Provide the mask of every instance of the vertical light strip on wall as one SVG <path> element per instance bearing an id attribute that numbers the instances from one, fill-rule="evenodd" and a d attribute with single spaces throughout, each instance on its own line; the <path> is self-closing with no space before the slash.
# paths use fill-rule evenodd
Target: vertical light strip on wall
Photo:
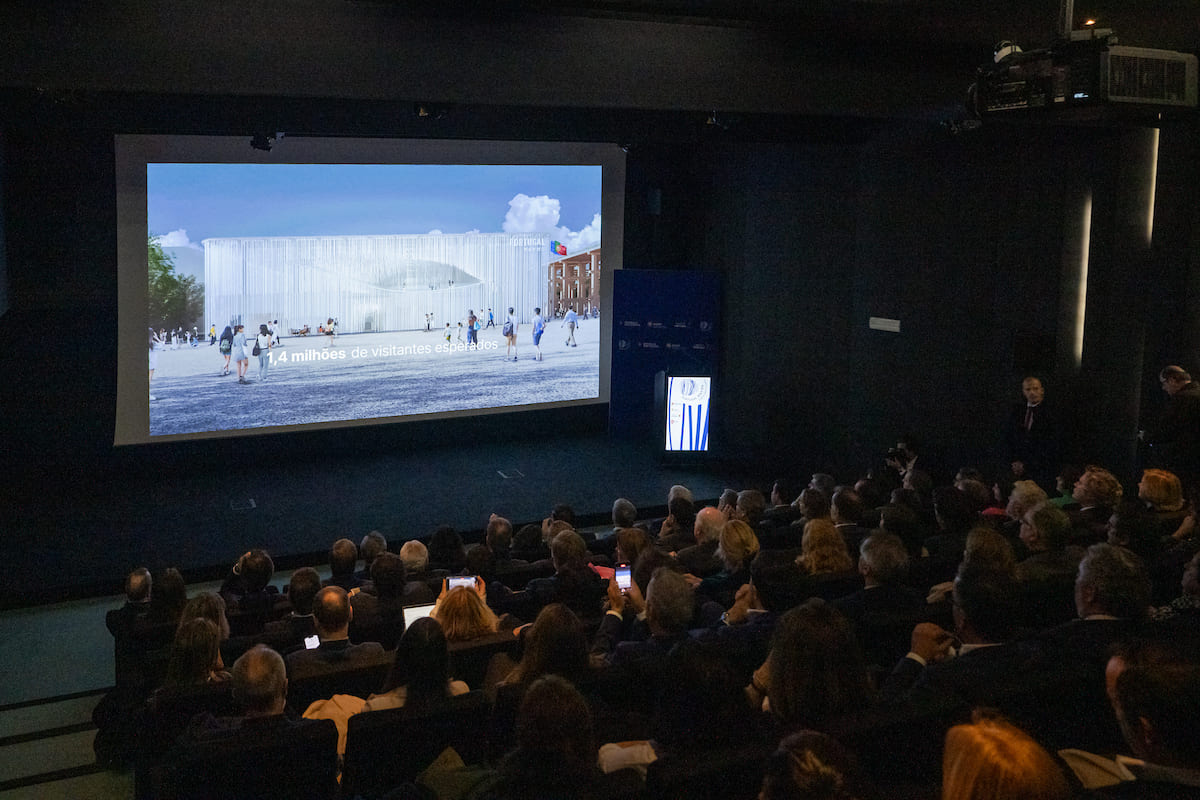
<path id="1" fill-rule="evenodd" d="M 1146 247 L 1152 246 L 1154 224 L 1159 148 L 1160 129 L 1154 128 L 1152 134 L 1152 150 L 1147 203 L 1146 226 Z"/>
<path id="2" fill-rule="evenodd" d="M 1077 368 L 1081 367 L 1084 338 L 1084 328 L 1086 311 L 1088 274 L 1090 242 L 1090 230 L 1092 218 L 1092 196 L 1089 191 L 1084 204 L 1080 248 L 1080 263 L 1076 318 L 1075 341 L 1074 355 Z"/>

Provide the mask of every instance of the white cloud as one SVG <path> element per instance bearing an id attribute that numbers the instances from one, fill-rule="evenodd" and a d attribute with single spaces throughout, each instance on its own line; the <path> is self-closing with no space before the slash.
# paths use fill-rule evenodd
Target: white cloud
<path id="1" fill-rule="evenodd" d="M 533 197 L 519 193 L 510 202 L 502 228 L 506 232 L 546 232 L 551 234 L 553 238 L 565 244 L 569 252 L 573 253 L 593 247 L 601 242 L 601 215 L 597 212 L 589 224 L 578 231 L 571 231 L 568 227 L 559 226 L 560 212 L 560 200 L 544 195 Z"/>
<path id="2" fill-rule="evenodd" d="M 560 201 L 545 195 L 533 197 L 520 193 L 512 198 L 502 226 L 503 231 L 512 233 L 533 232 L 542 232 L 557 228 L 560 215 Z"/>
<path id="3" fill-rule="evenodd" d="M 181 228 L 159 236 L 155 237 L 156 242 L 162 247 L 167 248 L 189 248 L 199 250 L 203 249 L 199 243 L 190 241 L 186 229 Z"/>
<path id="4" fill-rule="evenodd" d="M 442 235 L 443 231 L 435 228 L 435 229 L 430 230 L 427 235 Z"/>
<path id="5" fill-rule="evenodd" d="M 570 251 L 589 249 L 601 243 L 601 213 L 596 213 L 590 223 L 578 232 L 569 234 L 567 244 Z"/>

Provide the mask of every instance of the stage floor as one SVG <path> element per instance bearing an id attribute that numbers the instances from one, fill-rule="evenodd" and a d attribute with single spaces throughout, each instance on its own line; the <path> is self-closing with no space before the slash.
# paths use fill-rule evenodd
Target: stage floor
<path id="1" fill-rule="evenodd" d="M 715 499 L 725 487 L 745 488 L 719 467 L 683 468 L 662 466 L 651 443 L 613 440 L 603 434 L 519 443 L 493 442 L 420 448 L 413 451 L 224 469 L 196 468 L 183 461 L 149 475 L 80 475 L 76 487 L 67 482 L 16 502 L 5 511 L 5 550 L 10 567 L 0 604 L 9 607 L 120 592 L 126 573 L 136 566 L 181 568 L 189 582 L 219 577 L 240 554 L 252 547 L 266 547 L 281 568 L 322 561 L 332 541 L 344 536 L 357 542 L 370 530 L 380 530 L 391 543 L 427 536 L 440 524 L 452 525 L 469 540 L 479 535 L 493 511 L 519 525 L 543 519 L 557 502 L 572 505 L 584 526 L 604 523 L 617 496 L 629 498 L 641 510 L 662 509 L 671 484 L 687 485 L 698 499 Z"/>

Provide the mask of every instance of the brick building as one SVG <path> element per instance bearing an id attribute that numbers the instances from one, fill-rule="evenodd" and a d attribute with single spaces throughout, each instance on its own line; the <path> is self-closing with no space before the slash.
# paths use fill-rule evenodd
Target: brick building
<path id="1" fill-rule="evenodd" d="M 573 307 L 579 314 L 589 305 L 598 309 L 601 303 L 600 283 L 601 267 L 601 246 L 552 261 L 548 265 L 548 295 L 551 306 L 551 314 L 560 315 L 569 307 Z"/>

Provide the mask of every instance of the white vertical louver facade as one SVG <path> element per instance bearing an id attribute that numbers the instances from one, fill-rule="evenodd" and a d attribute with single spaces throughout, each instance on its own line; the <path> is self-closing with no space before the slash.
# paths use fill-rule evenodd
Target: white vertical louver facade
<path id="1" fill-rule="evenodd" d="M 547 308 L 546 270 L 550 255 L 550 235 L 534 233 L 477 233 L 457 234 L 211 238 L 203 241 L 205 256 L 205 319 L 216 323 L 219 331 L 226 324 L 240 323 L 250 327 L 277 318 L 283 333 L 309 325 L 313 333 L 330 318 L 337 319 L 340 333 L 424 329 L 427 314 L 433 313 L 436 327 L 466 319 L 468 308 L 486 318 L 486 308 L 492 308 L 499 322 L 511 305 L 522 322 L 532 318 L 534 307 Z"/>

